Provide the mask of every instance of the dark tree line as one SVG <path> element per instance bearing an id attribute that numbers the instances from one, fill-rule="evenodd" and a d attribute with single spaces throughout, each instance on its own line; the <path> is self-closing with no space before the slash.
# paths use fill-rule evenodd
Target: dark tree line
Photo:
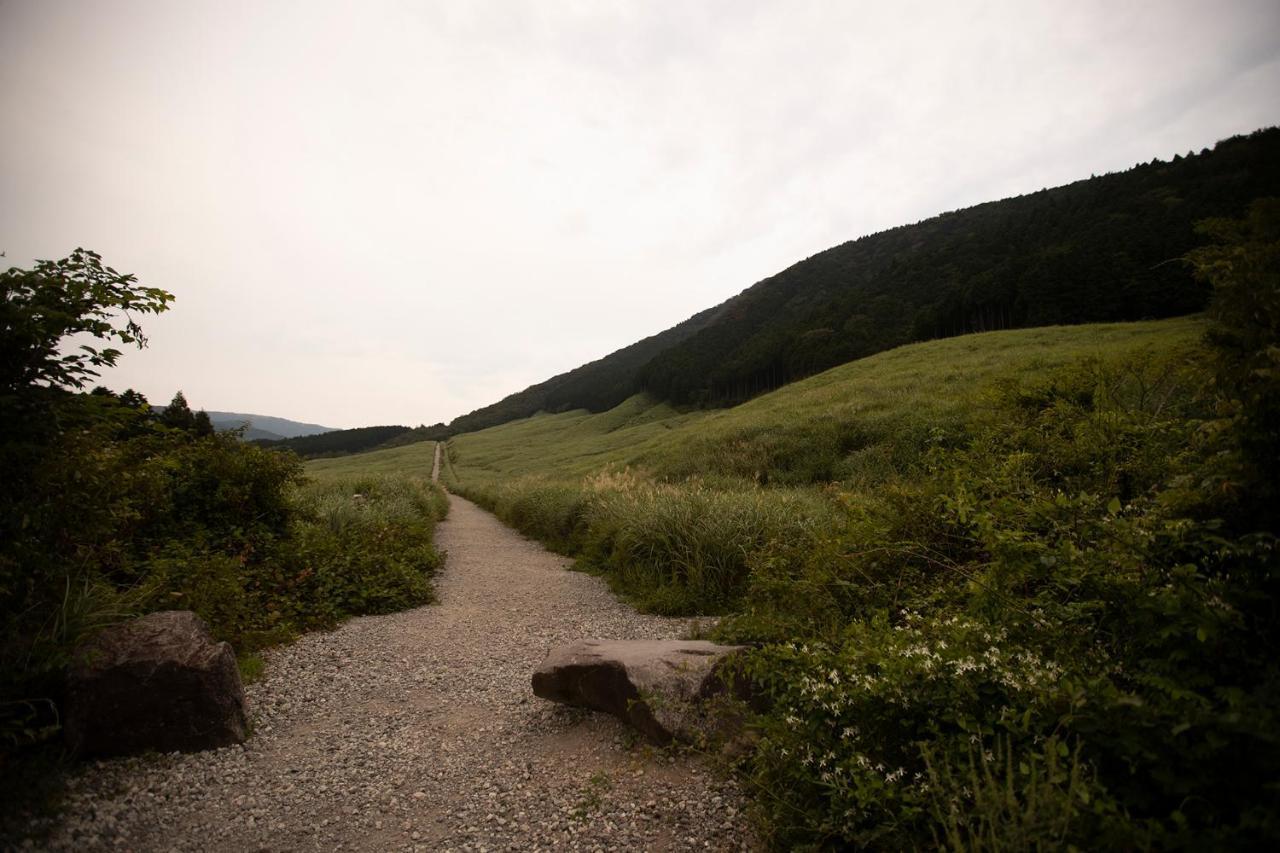
<path id="1" fill-rule="evenodd" d="M 820 371 L 909 342 L 970 333 L 1041 325 L 1149 319 L 1194 313 L 1204 308 L 1209 290 L 1179 258 L 1201 243 L 1193 224 L 1208 217 L 1239 216 L 1253 198 L 1280 193 L 1280 128 L 1222 141 L 1212 149 L 1136 166 L 1129 170 L 945 214 L 846 243 L 811 257 L 666 331 L 452 421 L 449 434 L 474 431 L 544 411 L 607 410 L 641 390 L 680 405 L 730 405 Z"/>
<path id="2" fill-rule="evenodd" d="M 284 439 L 259 439 L 253 443 L 266 447 L 291 450 L 304 459 L 343 455 L 377 449 L 392 440 L 413 432 L 409 426 L 391 425 L 338 430 L 317 434 Z"/>
<path id="3" fill-rule="evenodd" d="M 1209 290 L 1179 258 L 1202 242 L 1193 225 L 1204 218 L 1239 215 L 1255 197 L 1280 193 L 1280 130 L 1272 129 L 1220 142 L 1212 151 L 1143 164 L 1130 170 L 950 213 L 846 243 L 809 258 L 753 286 L 717 308 L 715 319 L 689 338 L 659 353 L 639 370 L 636 386 L 679 405 L 728 405 L 830 367 L 912 341 L 1017 327 L 1147 319 L 1195 313 L 1205 306 Z"/>
<path id="4" fill-rule="evenodd" d="M 448 435 L 474 431 L 530 416 L 541 411 L 560 412 L 583 408 L 596 412 L 611 409 L 639 391 L 637 377 L 642 367 L 657 355 L 691 337 L 714 319 L 716 309 L 708 309 L 663 332 L 640 341 L 605 357 L 511 395 L 496 403 L 455 419 L 447 426 Z"/>

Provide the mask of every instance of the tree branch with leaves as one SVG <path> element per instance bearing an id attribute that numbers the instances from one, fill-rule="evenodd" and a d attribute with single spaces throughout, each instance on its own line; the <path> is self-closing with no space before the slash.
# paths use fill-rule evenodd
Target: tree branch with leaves
<path id="1" fill-rule="evenodd" d="M 105 266 L 98 253 L 78 247 L 67 257 L 58 261 L 38 260 L 30 271 L 14 267 L 0 274 L 0 395 L 11 395 L 36 386 L 82 389 L 99 375 L 100 368 L 113 366 L 122 353 L 112 343 L 145 347 L 147 340 L 133 315 L 163 313 L 174 299 L 173 294 L 158 288 L 138 286 L 136 277 Z M 106 346 L 83 344 L 70 353 L 62 352 L 64 338 L 84 334 L 105 342 Z"/>

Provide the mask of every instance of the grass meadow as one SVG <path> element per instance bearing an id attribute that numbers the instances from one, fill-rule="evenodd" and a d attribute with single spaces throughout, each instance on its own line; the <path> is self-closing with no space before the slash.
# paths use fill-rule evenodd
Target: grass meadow
<path id="1" fill-rule="evenodd" d="M 1270 659 L 1256 641 L 1272 596 L 1274 537 L 1253 533 L 1248 467 L 1235 436 L 1239 403 L 1226 395 L 1205 319 L 997 331 L 912 345 L 847 364 L 723 411 L 680 411 L 638 395 L 611 411 L 546 414 L 450 439 L 442 478 L 449 487 L 601 576 L 640 608 L 672 615 L 721 614 L 714 637 L 755 646 L 742 664 L 764 709 L 751 718 L 759 740 L 735 768 L 754 791 L 763 835 L 776 848 L 1137 849 L 1250 847 L 1280 836 L 1280 802 L 1259 783 L 1280 761 Z M 317 479 L 368 472 L 430 472 L 434 447 L 425 443 L 307 465 Z"/>
<path id="2" fill-rule="evenodd" d="M 906 346 L 829 370 L 727 410 L 681 412 L 641 394 L 602 414 L 579 411 L 536 416 L 450 439 L 442 479 L 453 489 L 479 497 L 522 477 L 572 483 L 607 470 L 632 469 L 658 481 L 676 481 L 691 477 L 756 484 L 811 486 L 836 481 L 853 484 L 883 478 L 929 443 L 963 427 L 981 404 L 981 395 L 1000 382 L 1031 382 L 1060 368 L 1089 359 L 1114 360 L 1151 352 L 1195 351 L 1206 326 L 1204 320 L 1186 318 L 1154 322 L 1039 328 L 967 336 Z M 307 462 L 306 472 L 317 479 L 368 474 L 400 474 L 430 478 L 435 443 L 424 442 L 365 454 Z"/>
<path id="3" fill-rule="evenodd" d="M 640 395 L 607 412 L 546 414 L 453 438 L 448 446 L 454 479 L 451 486 L 480 494 L 520 477 L 532 476 L 568 482 L 609 469 L 631 468 L 663 482 L 692 477 L 730 479 L 764 485 L 810 486 L 835 481 L 853 485 L 878 481 L 910 463 L 924 446 L 964 429 L 982 404 L 981 396 L 999 382 L 1031 383 L 1061 368 L 1088 360 L 1126 360 L 1146 351 L 1165 353 L 1197 350 L 1206 324 L 1194 318 L 1156 322 L 1037 328 L 966 336 L 906 346 L 838 367 L 728 409 L 682 413 Z M 430 467 L 432 448 L 426 444 L 358 457 L 365 466 Z M 312 463 L 308 470 L 322 471 L 321 463 Z"/>

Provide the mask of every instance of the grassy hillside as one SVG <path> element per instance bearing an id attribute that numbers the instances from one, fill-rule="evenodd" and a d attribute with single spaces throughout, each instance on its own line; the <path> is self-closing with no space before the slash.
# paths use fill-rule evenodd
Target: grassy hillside
<path id="1" fill-rule="evenodd" d="M 1162 352 L 1197 347 L 1205 321 L 1185 318 L 1153 322 L 1044 328 L 987 333 L 906 346 L 826 371 L 731 409 L 683 413 L 642 394 L 605 413 L 574 412 L 545 414 L 453 438 L 448 445 L 457 484 L 467 491 L 480 491 L 525 475 L 572 480 L 611 467 L 633 466 L 667 481 L 696 475 L 792 485 L 883 476 L 894 464 L 903 464 L 924 445 L 960 429 L 974 410 L 974 397 L 1001 378 L 1026 382 L 1087 358 L 1122 360 L 1146 350 Z M 348 463 L 362 470 L 408 466 L 430 470 L 431 446 L 376 452 Z M 322 470 L 341 461 L 311 463 L 311 470 Z"/>
<path id="2" fill-rule="evenodd" d="M 429 480 L 432 471 L 435 441 L 423 441 L 412 444 L 355 455 L 310 460 L 305 465 L 306 474 L 317 479 L 327 479 L 371 475 L 402 475 L 408 478 Z"/>
<path id="3" fill-rule="evenodd" d="M 737 768 L 750 782 L 770 845 L 784 849 L 1272 849 L 1280 840 L 1280 725 L 1276 545 L 1274 464 L 1280 395 L 1274 376 L 1280 207 L 1269 205 L 1276 226 L 1263 249 L 1249 242 L 1252 225 L 1220 224 L 1216 232 L 1242 244 L 1196 259 L 1203 270 L 1229 283 L 1215 326 L 1199 318 L 994 332 L 906 346 L 843 365 L 728 410 L 683 412 L 639 395 L 606 412 L 545 414 L 450 439 L 445 479 L 519 529 L 570 555 L 643 608 L 671 614 L 723 614 L 714 638 L 754 645 L 741 664 L 764 709 L 751 716 L 760 738 Z M 429 473 L 434 448 L 425 444 L 308 465 L 319 477 L 382 470 Z"/>
<path id="4" fill-rule="evenodd" d="M 1194 224 L 1208 217 L 1239 216 L 1255 197 L 1280 194 L 1280 128 L 1222 141 L 1212 149 L 1138 165 L 1131 169 L 952 212 L 854 240 L 821 252 L 757 283 L 727 301 L 657 335 L 454 420 L 448 433 L 466 433 L 544 412 L 606 411 L 639 392 L 680 405 L 728 406 L 828 368 L 911 342 L 991 330 L 1061 324 L 1138 320 L 1191 314 L 1203 308 L 1209 292 L 1185 264 L 1171 262 L 1202 242 Z"/>

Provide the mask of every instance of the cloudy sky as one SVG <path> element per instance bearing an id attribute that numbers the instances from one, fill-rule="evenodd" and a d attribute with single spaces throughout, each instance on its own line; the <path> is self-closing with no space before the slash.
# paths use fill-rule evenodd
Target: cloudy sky
<path id="1" fill-rule="evenodd" d="M 948 210 L 1208 147 L 1221 138 L 1280 122 L 1280 3 L 1224 0 L 1136 2 L 696 2 L 370 2 L 0 0 L 0 245 L 10 265 L 63 256 L 78 245 L 96 249 L 110 265 L 177 294 L 173 310 L 146 323 L 152 347 L 128 354 L 106 380 L 117 391 L 131 385 L 161 403 L 181 387 L 194 406 L 274 415 L 338 426 L 444 421 L 672 325 L 808 255 L 845 240 Z"/>

